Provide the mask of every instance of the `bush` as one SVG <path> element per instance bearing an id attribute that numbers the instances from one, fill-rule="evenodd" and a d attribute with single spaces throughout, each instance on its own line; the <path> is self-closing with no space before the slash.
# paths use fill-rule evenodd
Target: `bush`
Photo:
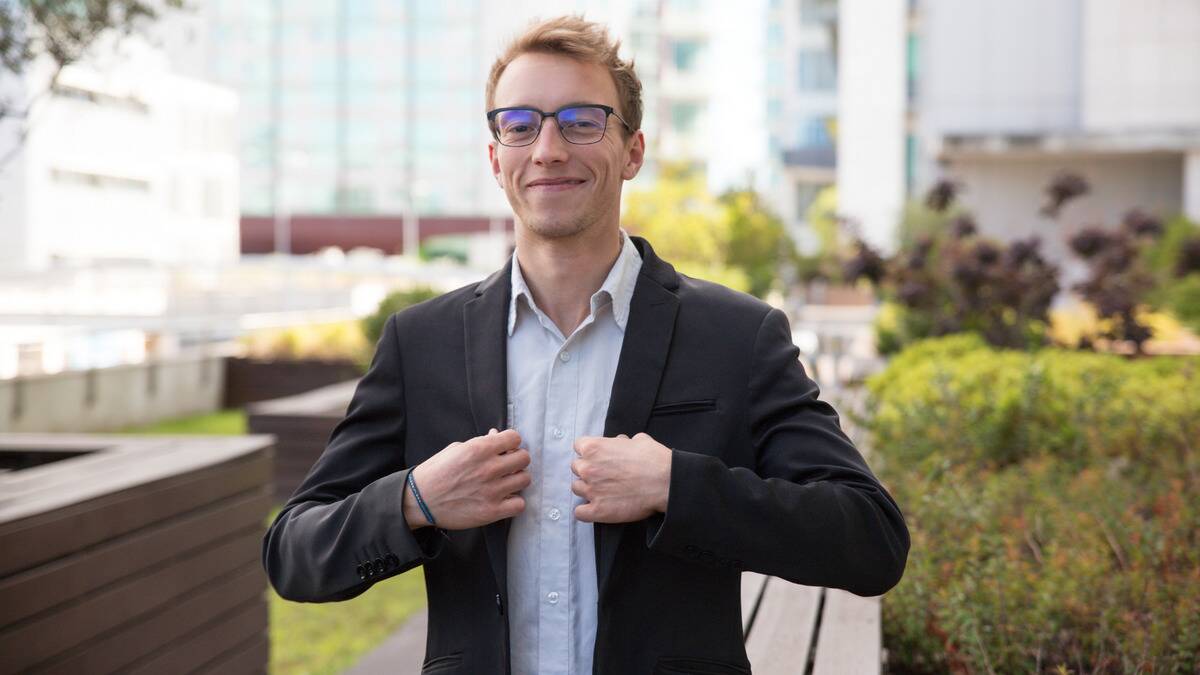
<path id="1" fill-rule="evenodd" d="M 391 315 L 410 306 L 438 296 L 439 292 L 427 286 L 418 286 L 408 289 L 392 292 L 383 299 L 374 313 L 363 318 L 361 322 L 363 333 L 372 351 L 382 335 L 384 326 Z"/>
<path id="2" fill-rule="evenodd" d="M 245 355 L 254 358 L 283 360 L 306 359 L 337 360 L 358 360 L 366 347 L 361 333 L 353 321 L 338 322 L 256 330 L 238 340 L 243 347 Z"/>
<path id="3" fill-rule="evenodd" d="M 959 335 L 916 343 L 868 383 L 874 415 L 867 423 L 880 474 L 905 512 L 913 542 L 905 578 L 884 600 L 884 630 L 893 672 L 1019 672 L 1060 668 L 1081 672 L 1194 672 L 1200 664 L 1200 466 L 1194 446 L 1200 432 L 1200 359 L 1158 358 L 1131 360 L 1115 356 L 1050 349 L 1029 353 L 991 349 L 977 336 Z"/>

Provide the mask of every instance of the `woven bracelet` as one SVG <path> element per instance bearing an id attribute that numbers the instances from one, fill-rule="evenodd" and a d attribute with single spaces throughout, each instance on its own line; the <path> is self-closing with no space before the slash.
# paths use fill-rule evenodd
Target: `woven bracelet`
<path id="1" fill-rule="evenodd" d="M 422 498 L 419 490 L 416 484 L 411 470 L 407 477 L 407 483 L 421 511 L 431 525 L 437 527 L 436 521 Z"/>

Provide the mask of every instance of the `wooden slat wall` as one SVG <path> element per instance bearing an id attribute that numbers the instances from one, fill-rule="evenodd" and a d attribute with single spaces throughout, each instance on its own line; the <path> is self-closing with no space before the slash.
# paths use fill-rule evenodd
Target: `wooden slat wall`
<path id="1" fill-rule="evenodd" d="M 358 366 L 351 361 L 337 360 L 301 359 L 297 360 L 259 359 L 233 357 L 225 359 L 225 385 L 222 408 L 241 408 L 250 403 L 287 397 L 359 377 L 362 373 Z"/>
<path id="2" fill-rule="evenodd" d="M 94 454 L 0 475 L 0 673 L 191 672 L 198 669 L 227 673 L 266 672 L 267 582 L 260 563 L 261 541 L 270 503 L 270 437 L 143 438 L 10 435 L 0 438 L 0 450 L 55 444 L 93 445 Z"/>
<path id="3" fill-rule="evenodd" d="M 296 489 L 325 449 L 334 427 L 344 417 L 358 381 L 352 380 L 314 390 L 303 394 L 262 402 L 248 406 L 248 427 L 251 434 L 273 434 L 276 438 L 276 449 L 274 469 L 274 496 L 277 501 L 285 501 Z"/>
<path id="4" fill-rule="evenodd" d="M 767 579 L 761 601 L 746 643 L 747 653 L 755 675 L 776 675 L 804 673 L 813 640 L 823 588 L 798 585 L 773 577 Z"/>

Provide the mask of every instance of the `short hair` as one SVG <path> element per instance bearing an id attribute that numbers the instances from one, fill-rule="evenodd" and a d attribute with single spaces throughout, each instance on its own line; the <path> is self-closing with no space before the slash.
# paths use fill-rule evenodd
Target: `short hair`
<path id="1" fill-rule="evenodd" d="M 594 63 L 606 67 L 616 86 L 619 112 L 631 130 L 641 129 L 643 108 L 641 94 L 642 84 L 635 71 L 633 60 L 622 60 L 618 54 L 621 41 L 610 39 L 607 29 L 603 25 L 585 20 L 582 16 L 562 16 L 532 23 L 524 32 L 514 38 L 492 65 L 486 87 L 485 101 L 487 109 L 493 109 L 496 86 L 506 67 L 519 56 L 528 53 L 539 53 L 564 56 L 586 63 Z"/>

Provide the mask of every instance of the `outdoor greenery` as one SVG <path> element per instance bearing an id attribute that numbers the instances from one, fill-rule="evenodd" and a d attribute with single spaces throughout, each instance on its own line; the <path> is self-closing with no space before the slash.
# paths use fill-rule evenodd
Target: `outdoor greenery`
<path id="1" fill-rule="evenodd" d="M 770 212 L 757 194 L 750 190 L 731 191 L 717 198 L 708 192 L 703 174 L 668 165 L 663 168 L 652 190 L 630 193 L 622 221 L 631 233 L 646 237 L 653 245 L 657 254 L 687 275 L 712 281 L 762 297 L 779 286 L 779 269 L 794 258 L 792 244 L 780 220 Z"/>
<path id="2" fill-rule="evenodd" d="M 255 330 L 240 338 L 239 342 L 246 356 L 255 358 L 285 360 L 306 359 L 362 361 L 369 358 L 374 343 L 366 340 L 359 322 L 354 321 L 337 322 Z"/>
<path id="3" fill-rule="evenodd" d="M 425 286 L 418 286 L 412 288 L 393 292 L 383 299 L 375 312 L 362 319 L 360 326 L 366 341 L 372 351 L 382 335 L 383 329 L 389 317 L 393 314 L 410 306 L 438 296 L 439 292 L 432 288 Z"/>
<path id="4" fill-rule="evenodd" d="M 1200 435 L 1200 358 L 1161 357 L 1132 360 L 1120 356 L 1049 348 L 1029 352 L 995 349 L 973 334 L 922 341 L 903 351 L 868 384 L 874 416 L 865 422 L 872 435 L 873 464 L 905 512 L 913 542 L 905 578 L 883 601 L 883 625 L 892 673 L 981 672 L 1195 672 L 1200 666 L 1200 461 L 1195 444 Z"/>
<path id="5" fill-rule="evenodd" d="M 1050 305 L 1060 290 L 1059 268 L 1041 256 L 1041 240 L 1037 235 L 1004 243 L 981 236 L 972 216 L 956 202 L 963 185 L 948 179 L 935 183 L 922 204 L 909 204 L 898 231 L 899 251 L 887 258 L 860 239 L 843 267 L 843 279 L 869 283 L 886 307 L 876 326 L 878 351 L 888 355 L 917 340 L 967 331 L 979 333 L 993 347 L 1034 348 L 1048 344 L 1056 334 L 1051 324 Z M 1072 233 L 1065 243 L 1086 266 L 1089 277 L 1069 287 L 1095 311 L 1098 320 L 1072 343 L 1060 346 L 1142 353 L 1146 342 L 1154 336 L 1150 319 L 1154 310 L 1170 312 L 1186 324 L 1200 328 L 1200 228 L 1180 217 L 1165 225 L 1160 218 L 1135 208 L 1128 211 L 1116 226 L 1092 225 Z M 1056 176 L 1047 187 L 1041 214 L 1055 219 L 1065 204 L 1091 190 L 1084 177 L 1068 173 Z"/>
<path id="6" fill-rule="evenodd" d="M 334 603 L 297 603 L 282 599 L 272 590 L 268 590 L 271 652 L 270 671 L 273 675 L 334 675 L 347 669 L 382 642 L 414 613 L 425 606 L 424 571 L 419 567 L 403 574 L 377 583 L 366 592 L 350 600 Z M 268 525 L 278 512 L 277 508 L 267 520 Z"/>
<path id="7" fill-rule="evenodd" d="M 169 420 L 146 426 L 122 430 L 122 434 L 173 435 L 203 434 L 214 435 L 236 435 L 245 434 L 247 430 L 247 421 L 245 411 L 237 408 L 237 410 L 227 410 L 201 415 Z"/>

